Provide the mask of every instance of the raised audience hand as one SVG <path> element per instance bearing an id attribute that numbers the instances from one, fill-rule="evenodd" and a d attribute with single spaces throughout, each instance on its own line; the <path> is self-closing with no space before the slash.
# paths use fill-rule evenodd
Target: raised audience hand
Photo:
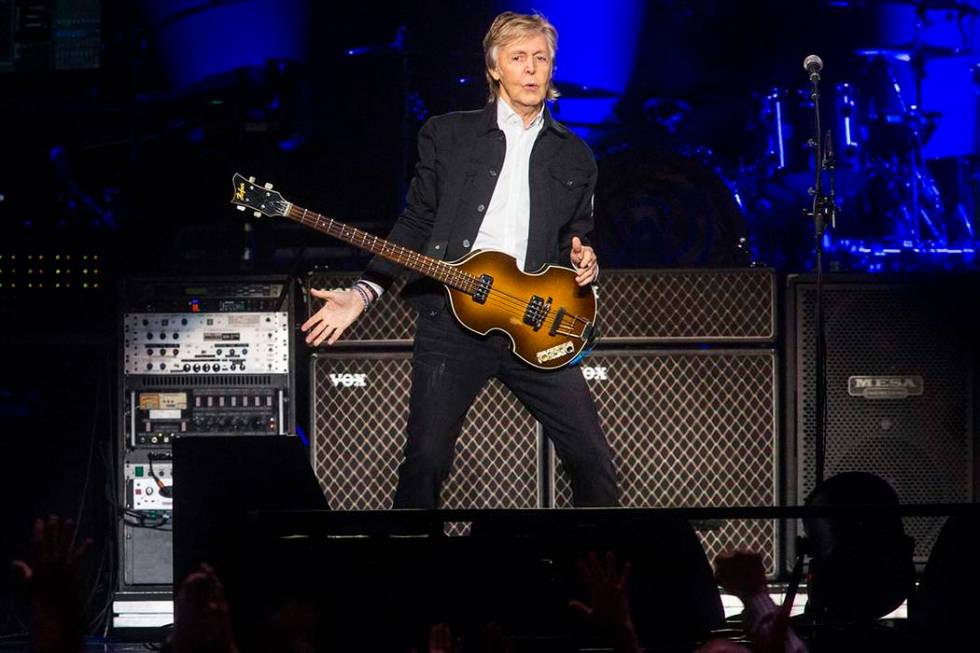
<path id="1" fill-rule="evenodd" d="M 765 592 L 766 584 L 765 574 L 761 554 L 745 550 L 723 552 L 715 558 L 715 579 L 721 587 L 744 601 L 749 598 Z"/>
<path id="2" fill-rule="evenodd" d="M 71 520 L 62 521 L 57 515 L 50 515 L 47 520 L 39 518 L 34 522 L 30 562 L 16 559 L 12 564 L 13 568 L 27 588 L 31 598 L 33 615 L 31 633 L 34 651 L 45 653 L 66 653 L 80 650 L 82 637 L 84 633 L 84 617 L 78 567 L 91 542 L 89 538 L 76 545 L 75 538 L 75 523 Z"/>
<path id="3" fill-rule="evenodd" d="M 575 561 L 580 578 L 590 592 L 591 606 L 578 601 L 570 601 L 569 605 L 570 609 L 592 625 L 602 634 L 610 638 L 617 651 L 627 652 L 640 651 L 631 614 L 628 597 L 628 583 L 631 570 L 631 563 L 625 563 L 622 573 L 619 573 L 615 555 L 611 552 L 606 552 L 604 565 L 595 552 L 590 552 L 585 560 Z"/>
<path id="4" fill-rule="evenodd" d="M 724 639 L 711 639 L 693 652 L 696 653 L 752 653 L 750 649 L 740 644 Z"/>
<path id="5" fill-rule="evenodd" d="M 513 648 L 511 639 L 505 633 L 501 627 L 495 623 L 489 623 L 483 628 L 482 635 L 482 651 L 485 653 L 510 653 Z"/>
<path id="6" fill-rule="evenodd" d="M 198 569 L 188 575 L 179 587 L 175 608 L 175 626 L 173 638 L 173 653 L 237 653 L 238 649 L 232 633 L 229 607 L 225 598 L 223 586 L 214 571 L 209 565 L 201 564 Z"/>
<path id="7" fill-rule="evenodd" d="M 722 588 L 738 597 L 745 606 L 744 619 L 747 630 L 753 641 L 753 650 L 763 653 L 805 653 L 806 648 L 789 626 L 789 613 L 773 603 L 766 590 L 766 577 L 761 554 L 746 550 L 720 553 L 715 560 L 715 579 Z"/>
<path id="8" fill-rule="evenodd" d="M 453 653 L 457 650 L 454 645 L 451 630 L 448 625 L 440 623 L 432 626 L 429 633 L 428 649 L 428 653 Z"/>

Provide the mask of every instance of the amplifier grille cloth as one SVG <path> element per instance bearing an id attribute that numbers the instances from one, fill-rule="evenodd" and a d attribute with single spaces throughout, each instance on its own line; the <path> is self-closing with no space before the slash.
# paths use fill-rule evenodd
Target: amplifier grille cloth
<path id="1" fill-rule="evenodd" d="M 408 353 L 384 355 L 315 355 L 312 360 L 313 437 L 311 451 L 314 470 L 333 510 L 375 510 L 391 508 L 404 443 L 412 369 Z M 447 508 L 539 508 L 538 475 L 538 430 L 536 422 L 504 386 L 493 379 L 477 398 L 466 419 L 456 447 L 452 473 L 442 489 L 441 506 Z"/>
<path id="2" fill-rule="evenodd" d="M 611 270 L 602 272 L 599 281 L 600 318 L 599 322 L 602 341 L 608 344 L 618 342 L 668 343 L 674 341 L 772 341 L 775 336 L 775 287 L 773 271 L 765 269 L 741 269 L 733 270 Z"/>
<path id="3" fill-rule="evenodd" d="M 604 427 L 616 457 L 622 505 L 632 507 L 681 507 L 776 506 L 775 460 L 777 439 L 775 404 L 775 354 L 768 350 L 716 352 L 626 352 L 593 353 L 585 367 Z M 709 558 L 726 549 L 744 547 L 763 552 L 768 573 L 775 572 L 777 539 L 774 520 L 732 520 L 699 532 Z M 557 461 L 554 488 L 556 507 L 571 506 L 571 486 Z"/>

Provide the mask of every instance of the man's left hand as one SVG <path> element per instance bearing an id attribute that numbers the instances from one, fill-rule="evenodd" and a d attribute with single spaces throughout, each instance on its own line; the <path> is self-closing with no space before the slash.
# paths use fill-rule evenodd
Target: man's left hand
<path id="1" fill-rule="evenodd" d="M 595 281 L 598 274 L 598 262 L 594 250 L 591 246 L 583 245 L 581 239 L 577 236 L 572 236 L 571 261 L 577 270 L 576 281 L 579 286 L 585 286 Z"/>

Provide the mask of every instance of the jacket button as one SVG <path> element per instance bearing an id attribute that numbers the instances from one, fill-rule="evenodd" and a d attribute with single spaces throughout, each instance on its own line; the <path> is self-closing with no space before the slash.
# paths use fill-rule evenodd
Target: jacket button
<path id="1" fill-rule="evenodd" d="M 566 184 L 568 187 L 572 187 L 574 183 L 573 180 L 570 180 L 566 182 Z"/>
<path id="2" fill-rule="evenodd" d="M 462 242 L 462 246 L 465 248 L 469 248 L 470 246 L 470 242 L 468 239 L 464 239 Z"/>
<path id="3" fill-rule="evenodd" d="M 496 177 L 498 173 L 499 172 L 495 169 L 490 169 L 489 173 L 491 177 Z"/>
<path id="4" fill-rule="evenodd" d="M 477 208 L 477 211 L 482 213 L 485 209 L 485 205 L 484 204 L 480 204 Z"/>
<path id="5" fill-rule="evenodd" d="M 439 250 L 441 249 L 441 245 L 435 245 L 434 249 Z"/>

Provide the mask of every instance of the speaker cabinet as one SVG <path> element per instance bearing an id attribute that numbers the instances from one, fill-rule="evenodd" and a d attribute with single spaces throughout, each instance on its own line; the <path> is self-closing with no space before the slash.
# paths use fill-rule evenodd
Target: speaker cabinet
<path id="1" fill-rule="evenodd" d="M 730 269 L 605 270 L 597 281 L 601 303 L 600 328 L 603 345 L 647 344 L 665 346 L 682 343 L 754 343 L 773 342 L 776 337 L 776 284 L 773 270 L 764 268 Z"/>
<path id="2" fill-rule="evenodd" d="M 969 502 L 974 500 L 973 370 L 975 366 L 978 294 L 976 280 L 947 277 L 938 282 L 922 279 L 896 283 L 868 277 L 827 276 L 824 281 L 823 302 L 825 319 L 826 361 L 825 478 L 845 471 L 865 471 L 881 477 L 894 487 L 902 503 Z M 815 486 L 816 285 L 813 277 L 791 277 L 787 285 L 788 404 L 787 429 L 797 450 L 788 473 L 798 501 L 802 502 Z M 916 540 L 916 560 L 925 561 L 938 535 L 944 518 L 906 518 L 905 531 Z"/>
<path id="3" fill-rule="evenodd" d="M 594 352 L 583 364 L 583 372 L 589 381 L 608 440 L 614 451 L 623 507 L 724 507 L 777 505 L 777 430 L 776 353 L 770 349 L 745 350 L 611 351 Z M 733 520 L 699 525 L 699 534 L 709 558 L 726 549 L 745 547 L 762 552 L 770 574 L 779 565 L 776 524 L 771 520 Z M 555 507 L 570 507 L 572 494 L 569 481 L 556 460 L 551 485 Z"/>
<path id="4" fill-rule="evenodd" d="M 597 283 L 601 308 L 599 324 L 603 344 L 620 346 L 637 344 L 668 345 L 680 343 L 761 343 L 774 341 L 776 337 L 776 287 L 774 270 L 762 268 L 737 269 L 604 270 Z M 414 338 L 414 320 L 411 308 L 397 297 L 405 285 L 405 278 L 398 278 L 380 299 L 377 307 L 357 320 L 336 345 L 343 347 L 369 345 L 408 346 Z M 308 275 L 306 287 L 328 289 L 350 287 L 359 277 L 354 272 L 317 272 Z M 322 307 L 322 300 L 310 296 L 307 311 L 310 315 Z"/>
<path id="5" fill-rule="evenodd" d="M 391 508 L 399 465 L 403 457 L 411 380 L 411 354 L 406 352 L 386 354 L 354 353 L 315 354 L 311 360 L 311 462 L 332 510 L 375 510 Z M 540 441 L 537 423 L 504 386 L 493 379 L 479 394 L 466 419 L 455 449 L 453 471 L 442 489 L 441 506 L 445 508 L 542 508 L 539 478 Z"/>

